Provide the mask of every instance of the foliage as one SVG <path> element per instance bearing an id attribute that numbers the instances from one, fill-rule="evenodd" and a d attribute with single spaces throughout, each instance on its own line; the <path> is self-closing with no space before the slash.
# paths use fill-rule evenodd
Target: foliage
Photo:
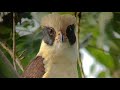
<path id="1" fill-rule="evenodd" d="M 101 78 L 106 77 L 120 77 L 120 30 L 120 12 L 82 12 L 80 23 L 80 35 L 81 49 L 83 48 L 87 50 L 94 59 L 95 57 L 95 63 L 90 67 L 91 73 L 92 73 L 95 67 L 96 63 L 98 63 L 105 67 L 107 69 L 98 72 L 96 76 L 97 77 Z M 20 12 L 22 13 L 15 12 L 16 16 L 15 18 L 16 24 L 16 55 L 21 63 L 20 64 L 25 68 L 29 63 L 36 55 L 39 49 L 41 42 L 42 37 L 40 27 L 39 29 L 40 22 L 41 18 L 46 15 L 53 12 Z M 11 22 L 12 23 L 13 22 L 12 13 L 10 13 L 6 15 L 1 17 L 3 20 L 3 22 L 0 22 L 0 42 L 1 42 L 8 48 L 12 51 L 12 27 L 10 23 Z M 3 69 L 1 69 L 1 68 L 5 67 L 5 71 L 7 71 L 6 65 L 1 63 L 3 63 L 3 62 L 0 56 L 0 77 L 2 75 L 5 77 L 10 77 L 10 73 L 4 74 L 3 73 Z M 13 60 L 11 56 L 7 50 L 0 45 L 0 48 L 4 53 L 10 62 L 12 64 L 13 64 Z M 58 12 L 61 14 L 70 14 L 74 15 L 76 13 L 74 12 Z M 19 67 L 17 63 L 16 62 L 17 67 L 17 71 L 20 75 L 22 72 L 22 71 Z M 22 35 L 19 33 L 22 32 L 27 34 Z M 39 25 L 37 26 L 35 26 L 36 24 L 37 22 Z M 29 32 L 30 33 L 27 33 L 25 32 Z M 9 74 L 8 75 L 8 76 L 5 75 Z"/>
<path id="2" fill-rule="evenodd" d="M 105 66 L 110 73 L 111 78 L 112 77 L 116 77 L 114 75 L 114 72 L 120 72 L 120 58 L 119 60 L 120 52 L 120 47 L 119 49 L 120 41 L 120 29 L 119 31 L 120 23 L 120 13 L 104 12 L 95 13 L 97 12 L 91 12 L 89 13 L 83 13 L 81 23 L 81 41 L 88 33 L 92 33 L 92 37 L 93 36 L 86 47 L 85 47 L 89 52 L 96 60 L 96 61 Z M 98 75 L 98 77 L 108 77 L 105 75 L 107 75 L 105 71 L 101 71 Z M 117 76 L 120 77 L 120 75 Z"/>

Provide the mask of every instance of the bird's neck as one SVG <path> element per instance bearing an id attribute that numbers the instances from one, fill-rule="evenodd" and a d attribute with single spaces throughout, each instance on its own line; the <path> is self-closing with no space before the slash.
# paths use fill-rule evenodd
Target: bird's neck
<path id="1" fill-rule="evenodd" d="M 45 72 L 46 72 L 43 77 L 44 78 L 60 77 L 62 78 L 66 77 L 64 78 L 76 78 L 78 76 L 77 71 L 77 53 L 76 48 L 72 47 L 74 48 L 66 48 L 64 51 L 64 48 L 62 52 L 62 48 L 60 51 L 55 49 L 55 47 L 49 46 L 47 45 L 42 41 L 41 47 L 39 53 L 38 52 L 37 56 L 42 56 L 44 59 L 43 64 L 44 62 Z"/>

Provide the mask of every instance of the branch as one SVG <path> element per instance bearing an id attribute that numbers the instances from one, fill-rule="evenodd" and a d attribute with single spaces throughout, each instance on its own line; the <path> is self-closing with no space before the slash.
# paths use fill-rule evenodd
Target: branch
<path id="1" fill-rule="evenodd" d="M 13 58 L 12 50 L 6 45 L 6 43 L 0 41 L 0 45 L 9 53 L 12 58 Z"/>
<path id="2" fill-rule="evenodd" d="M 15 39 L 15 13 L 13 11 L 13 65 L 16 71 L 16 65 L 15 61 L 16 59 L 15 54 L 16 50 Z"/>
<path id="3" fill-rule="evenodd" d="M 10 54 L 11 58 L 13 58 L 13 53 L 11 49 L 6 45 L 7 44 L 0 41 L 0 45 Z M 16 60 L 15 60 L 21 70 L 24 71 L 23 68 L 23 67 L 20 63 L 20 61 L 18 57 L 16 55 Z"/>
<path id="4" fill-rule="evenodd" d="M 5 67 L 3 68 L 4 69 L 4 72 L 1 73 L 4 74 L 4 77 L 10 77 L 10 78 L 13 77 L 16 78 L 19 77 L 19 74 L 14 69 L 11 63 L 10 63 L 10 61 L 7 59 L 7 57 L 4 55 L 4 53 L 0 50 L 0 56 L 3 61 L 0 61 L 0 62 L 2 62 L 2 65 L 0 66 L 1 68 L 0 69 L 2 69 L 2 67 Z M 5 68 L 6 68 L 6 71 L 5 71 Z M 6 72 L 7 71 L 7 72 Z"/>
<path id="5" fill-rule="evenodd" d="M 82 62 L 80 58 L 80 50 L 79 52 L 80 48 L 80 42 L 79 44 L 80 40 L 80 34 L 79 36 L 80 32 L 80 22 L 81 16 L 81 12 L 76 12 L 75 14 L 77 18 L 77 27 L 76 27 L 78 31 L 77 34 L 77 42 L 78 46 L 77 44 L 78 52 L 78 63 L 80 67 L 80 70 L 82 78 L 85 78 L 85 75 L 83 69 Z"/>
<path id="6" fill-rule="evenodd" d="M 87 34 L 86 36 L 82 41 L 80 45 L 80 48 L 84 48 L 88 45 L 91 38 L 93 38 L 92 33 Z"/>

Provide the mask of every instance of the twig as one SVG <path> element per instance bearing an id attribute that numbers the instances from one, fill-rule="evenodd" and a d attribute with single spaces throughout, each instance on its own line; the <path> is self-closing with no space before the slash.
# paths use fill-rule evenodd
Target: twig
<path id="1" fill-rule="evenodd" d="M 16 62 L 15 64 L 16 56 L 15 58 L 16 54 L 15 56 L 16 51 L 15 38 L 15 13 L 13 11 L 13 64 L 15 71 L 16 69 Z"/>
<path id="2" fill-rule="evenodd" d="M 6 45 L 6 43 L 0 41 L 0 45 L 9 53 L 12 58 L 13 58 L 13 54 L 11 49 Z"/>
<path id="3" fill-rule="evenodd" d="M 85 78 L 85 75 L 83 69 L 82 62 L 80 58 L 80 50 L 79 52 L 80 46 L 80 42 L 79 44 L 80 40 L 80 36 L 79 38 L 80 30 L 80 22 L 81 16 L 81 12 L 76 12 L 75 14 L 77 18 L 77 27 L 76 27 L 78 31 L 77 34 L 77 40 L 78 46 L 77 44 L 78 52 L 78 63 L 80 67 L 80 70 L 82 78 Z"/>
<path id="4" fill-rule="evenodd" d="M 80 44 L 80 48 L 84 48 L 88 45 L 91 38 L 93 38 L 92 33 L 88 33 L 90 34 L 87 34 L 85 38 L 84 38 Z"/>
<path id="5" fill-rule="evenodd" d="M 11 63 L 10 62 L 1 50 L 0 51 L 0 56 L 4 62 L 5 64 L 6 65 L 11 69 L 16 77 L 19 77 L 19 75 L 14 69 Z"/>
<path id="6" fill-rule="evenodd" d="M 11 66 L 9 67 L 13 68 L 11 64 L 9 62 L 9 61 L 2 51 L 0 49 L 0 56 L 4 62 L 5 62 L 9 65 Z"/>
<path id="7" fill-rule="evenodd" d="M 13 58 L 13 54 L 12 49 L 11 49 L 4 43 L 0 41 L 0 45 L 9 53 L 12 58 Z M 20 61 L 18 57 L 16 55 L 16 60 L 15 60 L 21 70 L 24 71 L 22 66 L 19 61 Z"/>
<path id="8" fill-rule="evenodd" d="M 17 57 L 21 58 L 26 51 L 26 50 L 22 51 L 21 54 Z"/>

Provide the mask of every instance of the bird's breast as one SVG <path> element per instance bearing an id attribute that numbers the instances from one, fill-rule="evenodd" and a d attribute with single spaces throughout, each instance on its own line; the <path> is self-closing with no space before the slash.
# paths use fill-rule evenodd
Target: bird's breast
<path id="1" fill-rule="evenodd" d="M 45 75 L 44 73 L 43 78 L 74 78 L 78 77 L 77 68 L 77 52 L 76 47 L 68 47 L 66 43 L 66 45 L 63 45 L 59 48 L 58 48 L 55 46 L 51 46 L 51 47 L 47 45 L 43 42 L 42 43 L 40 50 L 38 54 L 38 56 L 42 56 L 44 59 L 43 64 L 44 62 L 45 71 Z"/>
<path id="2" fill-rule="evenodd" d="M 70 56 L 68 57 L 70 58 L 63 56 L 65 57 L 58 57 L 60 56 L 54 57 L 52 56 L 50 59 L 46 59 L 44 60 L 45 74 L 44 73 L 43 78 L 77 78 L 78 77 L 77 70 L 77 63 L 76 58 L 74 58 Z"/>

